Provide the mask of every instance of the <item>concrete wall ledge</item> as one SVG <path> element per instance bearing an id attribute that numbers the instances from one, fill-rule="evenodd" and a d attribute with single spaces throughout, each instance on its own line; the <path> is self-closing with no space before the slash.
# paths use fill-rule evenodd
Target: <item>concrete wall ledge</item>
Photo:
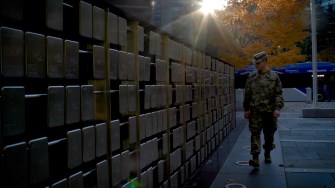
<path id="1" fill-rule="evenodd" d="M 302 109 L 302 114 L 303 118 L 335 118 L 335 108 L 306 108 Z"/>

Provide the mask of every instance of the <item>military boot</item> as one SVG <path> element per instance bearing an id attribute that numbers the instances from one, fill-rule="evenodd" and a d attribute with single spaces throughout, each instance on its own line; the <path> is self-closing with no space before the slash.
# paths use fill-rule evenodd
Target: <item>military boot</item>
<path id="1" fill-rule="evenodd" d="M 259 155 L 257 154 L 253 154 L 253 159 L 251 160 L 249 160 L 249 166 L 255 167 L 255 168 L 259 167 Z"/>
<path id="2" fill-rule="evenodd" d="M 265 163 L 268 164 L 270 164 L 272 162 L 271 158 L 270 151 L 265 151 L 264 155 L 265 159 Z"/>

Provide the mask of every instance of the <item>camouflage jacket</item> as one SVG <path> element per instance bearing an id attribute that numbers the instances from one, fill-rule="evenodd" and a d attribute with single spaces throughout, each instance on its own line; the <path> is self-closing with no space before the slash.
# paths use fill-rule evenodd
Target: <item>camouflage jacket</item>
<path id="1" fill-rule="evenodd" d="M 282 109 L 284 105 L 282 93 L 282 87 L 281 82 L 278 75 L 273 71 L 269 70 L 264 74 L 260 74 L 257 72 L 250 75 L 246 81 L 244 99 L 243 106 L 245 110 L 255 110 L 261 112 L 273 112 L 274 110 L 278 110 Z"/>

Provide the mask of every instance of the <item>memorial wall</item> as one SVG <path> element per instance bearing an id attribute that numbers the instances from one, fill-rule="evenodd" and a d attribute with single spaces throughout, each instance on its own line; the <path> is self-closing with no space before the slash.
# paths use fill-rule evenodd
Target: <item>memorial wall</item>
<path id="1" fill-rule="evenodd" d="M 1 154 L 0 187 L 135 187 L 182 187 L 205 161 L 235 126 L 234 67 L 199 50 L 181 41 L 155 27 L 129 17 L 104 1 L 48 0 L 25 1 L 21 0 L 2 0 L 0 4 L 1 23 L 0 28 L 0 77 L 0 150 Z"/>

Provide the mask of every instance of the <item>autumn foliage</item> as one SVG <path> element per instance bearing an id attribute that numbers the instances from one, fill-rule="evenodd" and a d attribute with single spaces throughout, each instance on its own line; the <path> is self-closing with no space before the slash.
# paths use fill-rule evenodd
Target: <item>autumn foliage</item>
<path id="1" fill-rule="evenodd" d="M 230 48 L 226 48 L 220 53 L 220 57 L 226 61 L 234 64 L 238 69 L 250 63 L 253 55 L 254 54 L 261 51 L 266 51 L 269 55 L 269 66 L 279 67 L 286 64 L 296 63 L 305 60 L 305 56 L 301 54 L 300 48 L 296 45 L 302 42 L 306 37 L 310 35 L 307 29 L 309 21 L 309 11 L 307 11 L 309 0 L 228 0 L 228 5 L 225 10 L 220 10 L 217 12 L 217 16 L 225 26 L 226 30 L 228 30 L 234 42 L 239 48 L 234 47 Z"/>

